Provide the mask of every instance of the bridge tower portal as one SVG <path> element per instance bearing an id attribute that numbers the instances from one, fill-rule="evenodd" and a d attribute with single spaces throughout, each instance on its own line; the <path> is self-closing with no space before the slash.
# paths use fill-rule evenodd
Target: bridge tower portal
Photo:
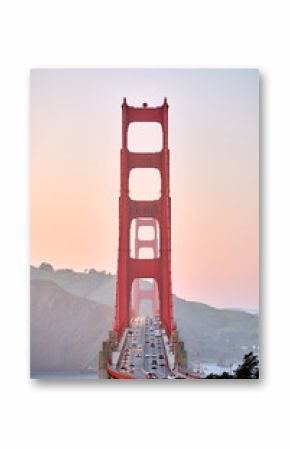
<path id="1" fill-rule="evenodd" d="M 135 222 L 135 258 L 140 259 L 140 250 L 143 248 L 148 248 L 152 249 L 153 258 L 156 259 L 158 258 L 158 226 L 157 221 L 153 218 L 137 218 Z M 132 311 L 131 315 L 135 317 L 140 315 L 140 304 L 142 300 L 150 300 L 152 304 L 152 310 L 154 316 L 159 315 L 159 300 L 158 287 L 157 282 L 153 279 L 152 288 L 150 289 L 146 289 L 142 288 L 142 283 L 140 279 L 135 279 L 133 286 Z M 141 227 L 151 227 L 153 230 L 153 239 L 147 240 L 140 238 L 139 233 Z"/>

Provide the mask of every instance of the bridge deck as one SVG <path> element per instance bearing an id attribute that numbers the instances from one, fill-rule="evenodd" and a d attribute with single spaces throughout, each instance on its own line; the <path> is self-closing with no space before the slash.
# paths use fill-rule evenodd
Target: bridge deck
<path id="1" fill-rule="evenodd" d="M 117 368 L 120 373 L 129 374 L 139 379 L 144 379 L 153 376 L 160 379 L 167 379 L 170 372 L 163 340 L 163 332 L 157 319 L 141 318 L 137 318 L 132 321 L 131 327 L 126 330 L 126 335 L 117 365 Z"/>
<path id="2" fill-rule="evenodd" d="M 127 379 L 146 379 L 150 378 L 161 379 L 190 378 L 197 378 L 194 376 L 174 371 L 174 368 L 170 362 L 170 349 L 167 336 L 157 317 L 153 318 L 139 317 L 131 320 L 131 326 L 126 329 L 123 337 L 118 359 L 115 366 L 110 365 L 108 368 L 108 373 L 112 378 Z"/>

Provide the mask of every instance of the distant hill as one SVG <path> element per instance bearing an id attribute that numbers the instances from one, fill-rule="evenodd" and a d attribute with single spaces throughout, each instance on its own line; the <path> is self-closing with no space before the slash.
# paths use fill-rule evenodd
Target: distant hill
<path id="1" fill-rule="evenodd" d="M 255 315 L 259 315 L 259 311 L 258 309 L 244 308 L 226 308 L 225 310 L 241 311 L 251 314 Z"/>
<path id="2" fill-rule="evenodd" d="M 31 371 L 78 371 L 89 367 L 97 368 L 98 354 L 102 340 L 106 338 L 108 331 L 111 327 L 113 316 L 113 308 L 78 297 L 67 292 L 51 281 L 43 280 L 31 280 Z"/>
<path id="3" fill-rule="evenodd" d="M 70 269 L 62 269 L 54 270 L 50 264 L 43 263 L 39 268 L 31 266 L 30 272 L 31 280 L 49 280 L 55 283 L 65 290 L 73 294 L 83 298 L 92 300 L 102 304 L 106 304 L 112 306 L 114 305 L 115 295 L 115 275 L 113 275 L 104 271 L 100 272 L 93 269 L 89 270 L 87 273 L 83 272 L 76 272 Z"/>
<path id="4" fill-rule="evenodd" d="M 197 358 L 197 352 L 201 361 L 212 362 L 227 366 L 231 363 L 239 362 L 242 360 L 244 353 L 252 350 L 256 351 L 259 343 L 258 329 L 259 323 L 259 317 L 242 311 L 222 309 L 217 309 L 201 303 L 182 300 L 178 298 L 174 298 L 174 314 L 179 333 L 185 343 L 189 358 L 193 363 Z"/>
<path id="5" fill-rule="evenodd" d="M 32 336 L 32 354 L 38 354 L 31 360 L 46 369 L 60 369 L 61 364 L 71 370 L 86 367 L 96 359 L 99 346 L 112 325 L 115 300 L 115 275 L 99 272 L 93 269 L 86 273 L 81 273 L 68 269 L 54 270 L 52 266 L 44 263 L 39 268 L 31 267 L 32 292 L 32 327 L 39 331 L 39 335 L 33 331 Z M 193 364 L 199 352 L 200 361 L 227 364 L 241 361 L 244 353 L 258 347 L 258 316 L 236 309 L 217 309 L 201 303 L 184 300 L 174 296 L 174 315 L 180 335 L 184 340 L 190 360 Z M 82 338 L 82 342 L 76 347 L 74 341 Z M 53 294 L 54 290 L 54 297 L 53 308 L 50 299 Z M 76 362 L 73 357 L 74 352 L 78 354 Z M 150 314 L 148 306 L 142 309 Z M 77 303 L 78 307 L 73 307 L 70 303 Z M 55 334 L 53 326 L 58 330 Z M 59 354 L 54 356 L 54 350 Z M 58 344 L 62 348 L 58 351 Z M 62 358 L 65 362 L 61 363 Z"/>

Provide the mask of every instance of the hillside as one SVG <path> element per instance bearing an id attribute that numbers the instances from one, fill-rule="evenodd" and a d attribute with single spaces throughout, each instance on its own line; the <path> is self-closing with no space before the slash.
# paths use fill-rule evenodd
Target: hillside
<path id="1" fill-rule="evenodd" d="M 179 333 L 185 343 L 189 358 L 193 362 L 198 351 L 201 361 L 213 362 L 226 365 L 241 361 L 245 352 L 254 350 L 253 345 L 257 348 L 259 342 L 258 335 L 259 317 L 242 311 L 238 311 L 223 309 L 217 309 L 201 303 L 186 301 L 175 297 L 174 304 L 174 311 Z"/>
<path id="2" fill-rule="evenodd" d="M 98 304 L 71 294 L 63 290 L 53 282 L 44 280 L 31 280 L 31 371 L 78 371 L 90 367 L 96 367 L 101 342 L 107 335 L 108 331 L 111 327 L 113 316 L 113 309 L 109 306 Z"/>
<path id="3" fill-rule="evenodd" d="M 102 304 L 106 304 L 112 306 L 114 305 L 115 289 L 115 276 L 109 273 L 104 272 L 98 272 L 92 268 L 88 273 L 82 272 L 76 272 L 70 269 L 62 269 L 54 270 L 50 264 L 43 264 L 38 268 L 31 266 L 30 272 L 31 280 L 48 280 L 53 282 L 66 291 L 80 297 L 92 300 Z"/>
<path id="4" fill-rule="evenodd" d="M 43 369 L 57 369 L 61 366 L 72 367 L 86 367 L 96 355 L 96 350 L 112 324 L 115 299 L 115 275 L 91 270 L 87 273 L 79 273 L 69 269 L 55 270 L 48 264 L 42 264 L 41 268 L 31 267 L 32 293 L 32 326 L 39 331 L 40 339 L 37 334 L 33 333 L 32 346 L 33 354 L 38 354 L 33 360 L 38 360 L 38 366 L 43 366 Z M 232 362 L 241 362 L 244 353 L 258 346 L 258 328 L 259 316 L 242 311 L 230 309 L 217 309 L 201 303 L 184 300 L 174 296 L 174 314 L 180 336 L 184 339 L 189 359 L 193 363 L 198 352 L 201 361 L 218 363 L 227 365 Z M 77 348 L 77 362 L 74 361 L 75 341 L 79 341 Z M 52 310 L 51 296 L 53 284 L 55 297 Z M 71 302 L 78 304 L 78 307 L 72 306 Z M 56 349 L 59 344 L 62 350 Z M 54 350 L 59 355 L 53 355 Z M 37 302 L 41 304 L 38 309 Z M 65 361 L 61 362 L 61 356 Z M 80 355 L 83 350 L 84 354 Z"/>

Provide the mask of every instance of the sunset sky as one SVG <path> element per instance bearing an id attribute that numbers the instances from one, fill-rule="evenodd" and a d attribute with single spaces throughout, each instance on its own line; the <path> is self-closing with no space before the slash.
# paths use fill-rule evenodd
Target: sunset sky
<path id="1" fill-rule="evenodd" d="M 259 228 L 259 75 L 257 70 L 121 69 L 82 69 L 50 70 L 35 69 L 31 74 L 31 264 L 38 265 L 45 260 L 57 268 L 71 268 L 82 271 L 87 268 L 116 272 L 117 265 L 119 180 L 121 137 L 121 104 L 124 96 L 130 105 L 139 106 L 145 101 L 151 106 L 161 105 L 165 96 L 169 104 L 169 140 L 171 171 L 172 223 L 172 263 L 173 291 L 181 297 L 204 302 L 217 307 L 229 307 L 258 308 Z M 139 124 L 129 129 L 129 149 L 160 149 L 160 135 L 158 125 L 146 127 Z M 159 189 L 159 185 L 155 186 L 155 176 L 148 174 L 146 183 L 133 174 L 130 183 L 131 194 L 138 194 L 145 197 Z"/>

